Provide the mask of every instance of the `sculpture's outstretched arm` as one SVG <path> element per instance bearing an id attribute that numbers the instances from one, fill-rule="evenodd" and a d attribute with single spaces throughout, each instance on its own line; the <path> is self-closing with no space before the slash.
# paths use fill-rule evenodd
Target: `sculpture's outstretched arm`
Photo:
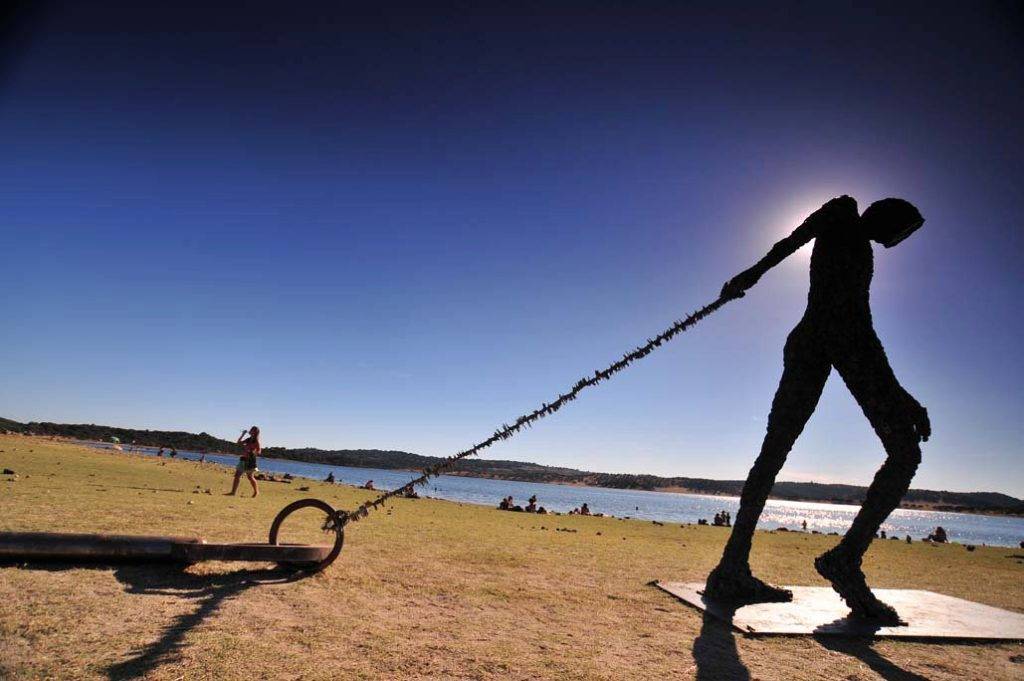
<path id="1" fill-rule="evenodd" d="M 858 214 L 856 200 L 845 195 L 831 200 L 809 216 L 792 234 L 777 242 L 761 260 L 723 285 L 721 296 L 728 298 L 738 298 L 745 295 L 745 291 L 755 284 L 763 274 L 816 237 L 831 225 L 849 217 L 851 210 L 854 217 Z"/>

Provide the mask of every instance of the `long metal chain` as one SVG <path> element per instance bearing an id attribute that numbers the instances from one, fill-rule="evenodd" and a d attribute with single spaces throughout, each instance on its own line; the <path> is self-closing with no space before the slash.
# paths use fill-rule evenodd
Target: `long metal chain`
<path id="1" fill-rule="evenodd" d="M 425 469 L 421 475 L 400 488 L 384 493 L 339 518 L 341 524 L 358 520 L 367 516 L 371 510 L 376 510 L 391 498 L 408 494 L 415 486 L 423 484 L 433 477 L 450 468 L 460 460 L 475 454 L 499 441 L 508 439 L 540 419 L 556 412 L 566 404 L 576 399 L 583 390 L 608 379 L 634 362 L 645 357 L 655 349 L 691 327 L 733 298 L 720 297 L 713 302 L 674 323 L 662 333 L 626 354 L 603 370 L 595 371 L 592 376 L 585 377 L 576 382 L 570 391 L 559 395 L 552 403 L 543 403 L 538 409 L 519 417 L 512 425 L 504 424 L 487 439 L 467 449 L 457 453 Z"/>

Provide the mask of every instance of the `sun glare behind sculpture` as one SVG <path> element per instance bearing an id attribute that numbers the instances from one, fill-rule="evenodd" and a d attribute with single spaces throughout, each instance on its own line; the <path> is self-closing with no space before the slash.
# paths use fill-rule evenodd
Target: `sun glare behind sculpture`
<path id="1" fill-rule="evenodd" d="M 778 212 L 778 217 L 770 223 L 775 234 L 775 241 L 790 235 L 804 220 L 836 194 L 825 192 L 814 192 L 784 203 Z M 813 240 L 796 251 L 790 261 L 802 268 L 806 268 L 806 263 L 810 258 L 813 246 Z"/>

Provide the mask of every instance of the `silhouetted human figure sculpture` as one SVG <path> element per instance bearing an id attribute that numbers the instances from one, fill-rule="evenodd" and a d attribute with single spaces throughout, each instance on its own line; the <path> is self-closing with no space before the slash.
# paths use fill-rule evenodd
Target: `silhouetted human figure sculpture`
<path id="1" fill-rule="evenodd" d="M 888 456 L 870 486 L 860 510 L 841 543 L 815 560 L 816 570 L 831 583 L 856 616 L 898 623 L 897 611 L 873 596 L 860 569 L 863 556 L 881 524 L 902 499 L 921 460 L 920 441 L 929 439 L 930 426 L 926 410 L 899 385 L 872 324 L 868 293 L 874 267 L 871 240 L 892 248 L 925 222 L 914 205 L 899 199 L 887 199 L 874 203 L 860 216 L 854 198 L 844 196 L 831 200 L 805 220 L 791 235 L 777 243 L 762 260 L 724 285 L 722 296 L 741 297 L 766 271 L 813 239 L 807 311 L 788 337 L 784 351 L 784 372 L 773 401 L 763 446 L 743 488 L 741 505 L 720 563 L 709 575 L 705 595 L 730 602 L 789 601 L 793 593 L 767 584 L 753 576 L 748 563 L 753 532 L 776 477 L 792 447 L 815 408 L 831 370 L 834 365 L 882 442 Z"/>

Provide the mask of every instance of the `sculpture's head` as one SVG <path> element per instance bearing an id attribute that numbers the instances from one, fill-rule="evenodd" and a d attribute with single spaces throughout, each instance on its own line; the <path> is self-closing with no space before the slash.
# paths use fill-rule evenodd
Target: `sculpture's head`
<path id="1" fill-rule="evenodd" d="M 865 210 L 861 217 L 862 223 L 870 239 L 888 248 L 892 247 L 904 240 L 924 223 L 924 219 L 915 206 L 905 200 L 894 198 L 887 198 L 873 203 Z"/>

